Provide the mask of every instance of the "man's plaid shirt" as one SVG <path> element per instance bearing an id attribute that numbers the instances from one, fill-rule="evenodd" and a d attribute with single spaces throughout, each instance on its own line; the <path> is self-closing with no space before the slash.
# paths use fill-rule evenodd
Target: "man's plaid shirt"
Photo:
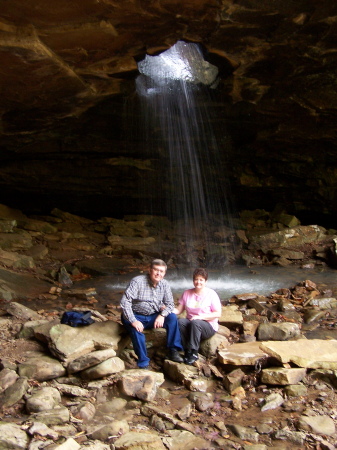
<path id="1" fill-rule="evenodd" d="M 163 316 L 166 316 L 172 312 L 174 308 L 174 302 L 172 292 L 168 282 L 164 279 L 161 280 L 156 287 L 153 286 L 149 276 L 147 275 L 141 275 L 132 279 L 125 291 L 120 304 L 123 311 L 123 315 L 125 319 L 132 323 L 137 320 L 136 319 L 134 314 L 149 315 L 162 312 Z"/>

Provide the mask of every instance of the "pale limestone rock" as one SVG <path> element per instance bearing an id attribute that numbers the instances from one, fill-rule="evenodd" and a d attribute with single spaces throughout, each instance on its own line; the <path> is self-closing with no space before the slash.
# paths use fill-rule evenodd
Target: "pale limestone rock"
<path id="1" fill-rule="evenodd" d="M 51 426 L 56 425 L 60 425 L 68 423 L 70 418 L 70 414 L 68 408 L 63 406 L 59 406 L 53 409 L 31 414 L 30 420 L 41 422 Z"/>
<path id="2" fill-rule="evenodd" d="M 185 384 L 186 380 L 189 380 L 197 377 L 198 370 L 195 366 L 182 364 L 174 362 L 169 360 L 164 361 L 163 369 L 164 373 L 172 380 L 180 383 Z"/>
<path id="3" fill-rule="evenodd" d="M 263 341 L 267 341 L 271 340 L 280 341 L 288 340 L 296 337 L 300 335 L 300 329 L 299 324 L 287 322 L 281 323 L 264 323 L 259 325 L 257 333 L 258 333 L 258 340 Z"/>
<path id="4" fill-rule="evenodd" d="M 243 331 L 245 335 L 248 335 L 255 336 L 256 331 L 259 325 L 259 322 L 257 321 L 245 321 L 243 324 Z"/>
<path id="5" fill-rule="evenodd" d="M 299 420 L 298 427 L 301 430 L 307 431 L 318 434 L 331 436 L 335 434 L 336 428 L 333 420 L 331 417 L 324 415 L 326 416 L 301 416 Z"/>
<path id="6" fill-rule="evenodd" d="M 108 359 L 97 365 L 84 370 L 79 374 L 83 379 L 92 380 L 105 377 L 125 370 L 125 364 L 123 360 L 118 357 L 114 357 Z"/>
<path id="7" fill-rule="evenodd" d="M 30 320 L 41 320 L 42 318 L 37 312 L 19 303 L 15 302 L 10 302 L 6 307 L 6 311 L 11 315 L 19 319 L 22 319 L 27 321 Z"/>
<path id="8" fill-rule="evenodd" d="M 161 439 L 156 433 L 130 431 L 119 438 L 114 442 L 115 448 L 117 450 L 138 450 L 142 449 L 151 450 L 166 450 L 166 448 L 163 444 Z"/>
<path id="9" fill-rule="evenodd" d="M 110 436 L 117 436 L 120 434 L 124 434 L 129 432 L 130 428 L 128 422 L 125 420 L 114 420 L 114 421 L 99 428 L 91 433 L 90 436 L 92 439 L 96 439 L 104 441 L 108 440 Z"/>
<path id="10" fill-rule="evenodd" d="M 167 430 L 163 439 L 163 442 L 169 450 L 177 450 L 200 449 L 204 449 L 208 447 L 209 443 L 205 440 L 188 431 L 172 430 Z"/>
<path id="11" fill-rule="evenodd" d="M 50 322 L 47 320 L 41 319 L 39 320 L 34 320 L 28 321 L 23 324 L 22 328 L 19 333 L 19 338 L 22 338 L 27 339 L 33 337 L 34 337 L 34 331 L 37 327 Z"/>
<path id="12" fill-rule="evenodd" d="M 75 373 L 80 371 L 91 367 L 101 363 L 106 360 L 115 356 L 116 356 L 116 351 L 112 348 L 107 349 L 95 351 L 82 356 L 70 362 L 67 368 L 69 374 Z"/>
<path id="13" fill-rule="evenodd" d="M 29 413 L 33 413 L 48 410 L 55 408 L 55 406 L 61 402 L 61 396 L 58 390 L 52 387 L 43 387 L 38 390 L 34 390 L 32 395 L 27 399 L 26 404 L 26 408 Z"/>
<path id="14" fill-rule="evenodd" d="M 232 305 L 230 306 L 223 306 L 222 309 L 222 313 L 220 318 L 219 319 L 219 323 L 223 325 L 242 325 L 243 323 L 243 317 L 242 313 L 238 310 L 238 306 L 236 305 Z"/>
<path id="15" fill-rule="evenodd" d="M 96 411 L 96 409 L 92 402 L 84 402 L 77 406 L 76 409 L 75 415 L 79 418 L 85 422 L 89 422 L 94 418 Z"/>
<path id="16" fill-rule="evenodd" d="M 306 373 L 306 368 L 289 368 L 275 367 L 273 368 L 267 368 L 262 370 L 261 378 L 261 382 L 266 384 L 277 385 L 286 385 L 295 384 L 301 381 L 305 377 Z"/>
<path id="17" fill-rule="evenodd" d="M 18 378 L 18 374 L 15 371 L 8 368 L 4 368 L 0 373 L 0 393 L 2 392 L 15 383 Z"/>
<path id="18" fill-rule="evenodd" d="M 265 398 L 265 402 L 261 409 L 262 412 L 270 410 L 275 409 L 280 406 L 284 403 L 284 398 L 278 393 L 272 393 Z"/>
<path id="19" fill-rule="evenodd" d="M 209 380 L 208 378 L 204 377 L 199 377 L 195 378 L 190 378 L 185 380 L 184 383 L 185 385 L 190 391 L 195 392 L 205 392 L 212 388 L 213 388 L 217 385 L 216 384 L 215 380 Z"/>
<path id="20" fill-rule="evenodd" d="M 149 370 L 139 369 L 134 369 L 117 374 L 118 386 L 122 393 L 129 396 L 139 398 L 140 400 L 149 401 L 153 400 L 155 398 L 158 387 L 162 385 L 164 381 L 164 375 L 159 372 L 154 372 Z"/>
<path id="21" fill-rule="evenodd" d="M 204 356 L 207 358 L 209 358 L 216 355 L 217 350 L 219 350 L 225 348 L 229 346 L 229 343 L 227 338 L 217 333 L 216 334 L 211 337 L 212 338 L 206 339 L 201 341 L 200 346 L 199 352 Z"/>
<path id="22" fill-rule="evenodd" d="M 23 398 L 27 391 L 29 387 L 28 380 L 26 377 L 19 377 L 14 384 L 9 387 L 1 394 L 0 399 L 0 409 L 9 407 L 13 405 Z"/>
<path id="23" fill-rule="evenodd" d="M 262 359 L 266 358 L 267 354 L 262 350 L 260 348 L 261 343 L 255 342 L 248 342 L 244 343 L 240 343 L 234 344 L 230 346 L 226 349 L 219 352 L 218 357 L 219 362 L 223 364 L 242 365 L 254 365 Z"/>
<path id="24" fill-rule="evenodd" d="M 69 396 L 82 397 L 88 398 L 92 395 L 88 389 L 82 388 L 81 387 L 68 384 L 64 384 L 56 382 L 54 384 L 58 391 L 62 392 L 61 393 Z"/>
<path id="25" fill-rule="evenodd" d="M 66 441 L 60 444 L 56 444 L 53 446 L 53 450 L 76 450 L 80 449 L 81 445 L 77 443 L 77 441 L 72 438 L 67 438 Z"/>
<path id="26" fill-rule="evenodd" d="M 7 267 L 11 268 L 20 269 L 31 269 L 35 268 L 35 263 L 32 257 L 30 256 L 23 255 L 19 253 L 6 251 L 0 249 L 0 259 L 1 263 Z"/>
<path id="27" fill-rule="evenodd" d="M 0 449 L 6 449 L 25 450 L 27 447 L 29 442 L 29 438 L 26 432 L 21 429 L 19 425 L 4 422 L 0 422 Z"/>
<path id="28" fill-rule="evenodd" d="M 250 428 L 239 425 L 228 425 L 228 426 L 236 436 L 243 440 L 251 442 L 258 442 L 259 436 L 257 432 Z"/>
<path id="29" fill-rule="evenodd" d="M 30 435 L 34 436 L 35 434 L 46 438 L 57 439 L 59 435 L 57 432 L 41 422 L 34 422 L 32 426 L 30 427 L 28 431 Z"/>
<path id="30" fill-rule="evenodd" d="M 308 392 L 308 390 L 306 386 L 302 384 L 299 384 L 295 385 L 289 385 L 285 387 L 285 392 L 288 397 L 295 397 L 302 396 L 306 396 Z"/>
<path id="31" fill-rule="evenodd" d="M 24 362 L 20 364 L 18 368 L 18 372 L 20 376 L 25 376 L 29 378 L 33 378 L 38 381 L 44 381 L 53 379 L 62 376 L 66 375 L 66 370 L 59 361 L 51 357 L 42 354 L 39 356 L 29 358 Z"/>
<path id="32" fill-rule="evenodd" d="M 71 361 L 96 350 L 101 350 L 111 348 L 117 350 L 123 328 L 120 324 L 112 321 L 97 322 L 85 327 L 71 327 L 67 325 L 59 324 L 55 325 L 38 327 L 35 331 L 35 336 L 41 340 L 46 340 L 52 353 L 67 364 Z"/>
<path id="33" fill-rule="evenodd" d="M 292 342 L 290 346 L 289 342 L 281 342 L 273 341 L 260 343 L 261 350 L 274 357 L 283 363 L 287 363 L 291 362 L 300 367 L 308 368 L 337 369 L 337 340 L 326 340 L 314 339 L 310 340 L 304 339 L 300 339 Z"/>

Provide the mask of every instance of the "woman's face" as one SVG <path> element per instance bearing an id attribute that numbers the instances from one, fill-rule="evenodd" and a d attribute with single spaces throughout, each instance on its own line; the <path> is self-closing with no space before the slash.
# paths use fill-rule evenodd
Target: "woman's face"
<path id="1" fill-rule="evenodd" d="M 193 283 L 196 289 L 201 289 L 205 286 L 206 282 L 206 279 L 199 275 L 194 278 Z"/>

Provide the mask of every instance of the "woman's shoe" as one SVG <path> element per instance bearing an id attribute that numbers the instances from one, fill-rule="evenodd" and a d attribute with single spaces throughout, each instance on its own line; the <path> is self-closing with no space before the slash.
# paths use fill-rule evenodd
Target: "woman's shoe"
<path id="1" fill-rule="evenodd" d="M 198 356 L 197 352 L 192 351 L 190 352 L 186 352 L 184 360 L 184 363 L 188 365 L 192 365 L 194 362 L 198 360 Z"/>

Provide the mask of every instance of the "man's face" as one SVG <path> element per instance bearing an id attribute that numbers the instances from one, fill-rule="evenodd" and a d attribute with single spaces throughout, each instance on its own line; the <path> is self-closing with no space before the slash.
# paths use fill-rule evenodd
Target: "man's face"
<path id="1" fill-rule="evenodd" d="M 164 266 L 154 265 L 154 266 L 150 268 L 149 273 L 150 278 L 152 283 L 155 285 L 159 283 L 164 277 L 166 273 L 166 269 Z"/>

